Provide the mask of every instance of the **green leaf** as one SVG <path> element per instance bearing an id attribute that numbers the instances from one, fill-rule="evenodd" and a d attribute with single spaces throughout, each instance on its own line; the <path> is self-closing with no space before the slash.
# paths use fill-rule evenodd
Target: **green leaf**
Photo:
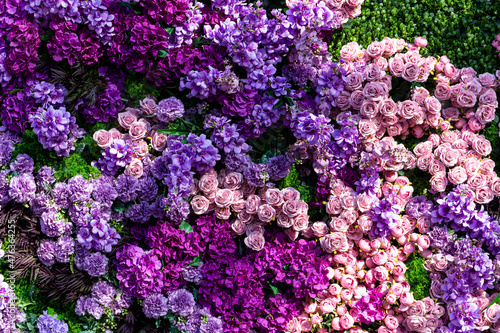
<path id="1" fill-rule="evenodd" d="M 483 311 L 484 311 L 494 304 L 496 304 L 494 303 L 500 304 L 499 301 L 500 303 L 500 294 L 498 294 L 495 298 Z"/>
<path id="2" fill-rule="evenodd" d="M 403 176 L 404 175 L 404 171 L 403 170 L 399 170 L 397 173 L 399 174 L 397 175 Z"/>
<path id="3" fill-rule="evenodd" d="M 500 119 L 498 114 L 496 114 L 494 120 L 495 123 L 499 123 Z"/>
<path id="4" fill-rule="evenodd" d="M 287 96 L 286 98 L 285 96 L 285 99 L 286 103 L 290 106 L 294 106 L 296 104 L 292 98 Z"/>
<path id="5" fill-rule="evenodd" d="M 172 35 L 175 30 L 175 28 L 173 27 L 168 27 L 164 29 L 170 34 L 168 35 Z"/>
<path id="6" fill-rule="evenodd" d="M 43 41 L 46 41 L 51 39 L 54 35 L 54 31 L 50 29 L 49 29 L 44 32 L 44 34 L 39 38 Z"/>
<path id="7" fill-rule="evenodd" d="M 191 132 L 186 130 L 170 129 L 160 129 L 159 132 L 170 135 L 186 135 L 190 133 Z"/>
<path id="8" fill-rule="evenodd" d="M 165 317 L 168 319 L 170 323 L 173 323 L 175 321 L 176 317 L 170 310 Z"/>
<path id="9" fill-rule="evenodd" d="M 284 103 L 282 99 L 281 99 L 272 107 L 275 109 L 276 109 L 284 105 Z"/>
<path id="10" fill-rule="evenodd" d="M 185 232 L 189 234 L 189 233 L 193 232 L 193 230 L 190 224 L 185 221 L 184 221 L 179 225 L 179 229 L 182 230 L 186 231 Z"/>
<path id="11" fill-rule="evenodd" d="M 201 261 L 201 254 L 199 254 L 199 255 L 195 257 L 192 261 L 192 262 L 189 263 L 190 266 L 197 267 L 200 265 Z"/>
<path id="12" fill-rule="evenodd" d="M 120 213 L 124 213 L 126 210 L 127 209 L 124 203 L 120 201 L 115 201 L 112 206 L 112 208 L 115 212 Z"/>
<path id="13" fill-rule="evenodd" d="M 350 29 L 352 26 L 352 22 L 354 21 L 350 20 L 348 22 L 342 25 L 342 28 L 346 29 Z"/>
<path id="14" fill-rule="evenodd" d="M 279 290 L 277 287 L 273 285 L 268 281 L 267 281 L 274 295 L 275 295 L 281 292 Z"/>
<path id="15" fill-rule="evenodd" d="M 169 53 L 165 50 L 160 50 L 158 53 L 158 57 L 162 58 L 166 58 L 168 54 Z"/>
<path id="16" fill-rule="evenodd" d="M 155 322 L 156 329 L 157 328 L 159 328 L 161 324 L 161 318 L 158 318 Z"/>

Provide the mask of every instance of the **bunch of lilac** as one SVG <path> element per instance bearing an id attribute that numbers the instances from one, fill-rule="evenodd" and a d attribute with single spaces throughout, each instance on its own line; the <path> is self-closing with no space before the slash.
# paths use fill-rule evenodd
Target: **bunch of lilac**
<path id="1" fill-rule="evenodd" d="M 81 16 L 79 11 L 80 1 L 78 0 L 66 0 L 62 1 L 54 0 L 45 0 L 39 1 L 35 0 L 31 0 L 26 3 L 24 8 L 28 13 L 33 14 L 34 17 L 41 22 L 45 21 L 52 16 L 56 16 L 63 19 L 73 22 L 80 23 L 81 21 Z"/>
<path id="2" fill-rule="evenodd" d="M 92 316 L 98 320 L 102 317 L 106 310 L 110 309 L 114 315 L 122 314 L 124 309 L 128 309 L 132 304 L 134 299 L 130 296 L 115 287 L 110 283 L 106 281 L 97 281 L 92 287 L 90 296 L 81 296 L 76 303 L 75 311 L 77 315 L 82 316 L 87 314 Z"/>
<path id="3" fill-rule="evenodd" d="M 446 277 L 441 287 L 444 292 L 443 299 L 446 301 L 456 300 L 462 296 L 469 294 L 477 290 L 485 290 L 493 288 L 494 276 L 493 272 L 494 268 L 492 261 L 487 253 L 482 252 L 481 248 L 477 246 L 468 238 L 464 238 L 455 242 L 452 250 L 453 260 L 446 273 Z"/>
<path id="4" fill-rule="evenodd" d="M 97 36 L 104 45 L 108 44 L 111 40 L 114 35 L 114 29 L 113 25 L 114 15 L 108 11 L 108 8 L 103 4 L 101 0 L 94 0 L 90 1 L 82 1 L 80 9 L 82 16 L 83 22 L 87 25 L 90 30 L 94 31 Z"/>
<path id="5" fill-rule="evenodd" d="M 330 168 L 334 170 L 339 170 L 345 167 L 345 166 L 352 156 L 356 155 L 360 150 L 360 141 L 356 118 L 352 117 L 350 113 L 347 113 L 338 123 L 341 129 L 333 129 L 332 136 L 333 140 L 331 140 L 328 146 L 332 152 L 332 158 L 330 164 Z"/>
<path id="6" fill-rule="evenodd" d="M 74 142 L 77 138 L 82 138 L 85 132 L 76 125 L 76 118 L 71 116 L 64 107 L 56 109 L 51 105 L 46 109 L 41 109 L 35 114 L 31 116 L 31 126 L 35 134 L 37 134 L 39 141 L 45 149 L 54 150 L 58 156 L 69 156 L 69 152 L 75 149 Z"/>
<path id="7" fill-rule="evenodd" d="M 112 246 L 116 245 L 121 237 L 116 231 L 106 220 L 104 214 L 102 214 L 102 210 L 97 207 L 93 207 L 89 213 L 87 213 L 87 222 L 77 230 L 77 241 L 88 250 L 102 251 L 107 253 L 111 252 Z"/>
<path id="8" fill-rule="evenodd" d="M 323 115 L 316 116 L 308 111 L 302 111 L 293 115 L 292 118 L 291 128 L 294 134 L 297 139 L 303 139 L 308 141 L 310 145 L 324 145 L 330 142 L 332 134 L 334 130 L 332 126 L 329 124 L 331 120 Z"/>
<path id="9" fill-rule="evenodd" d="M 213 133 L 211 139 L 220 150 L 224 151 L 224 153 L 228 154 L 232 153 L 239 154 L 248 152 L 251 148 L 239 134 L 237 126 L 231 123 L 229 119 L 224 116 L 218 117 L 214 115 L 208 114 L 205 119 L 204 126 L 205 129 L 213 129 Z"/>
<path id="10" fill-rule="evenodd" d="M 64 97 L 68 92 L 66 88 L 62 85 L 56 86 L 48 82 L 44 81 L 37 81 L 28 93 L 28 96 L 35 99 L 35 103 L 40 104 L 43 109 L 47 109 L 51 105 L 54 107 L 58 107 L 63 106 L 64 101 Z"/>
<path id="11" fill-rule="evenodd" d="M 447 306 L 450 323 L 448 325 L 449 332 L 458 333 L 477 333 L 480 331 L 476 330 L 479 323 L 481 312 L 479 306 L 474 302 L 474 298 L 469 295 L 462 294 Z"/>
<path id="12" fill-rule="evenodd" d="M 482 208 L 477 208 L 472 196 L 473 192 L 469 191 L 466 185 L 459 185 L 445 197 L 437 200 L 438 204 L 431 212 L 431 219 L 433 223 L 447 226 L 456 231 L 463 231 L 470 237 L 484 243 L 494 256 L 500 253 L 500 224 Z"/>
<path id="13" fill-rule="evenodd" d="M 399 214 L 402 208 L 396 204 L 396 197 L 393 195 L 389 195 L 373 203 L 371 207 L 371 211 L 373 224 L 370 235 L 371 238 L 384 238 L 390 234 L 391 230 L 398 226 Z"/>
<path id="14" fill-rule="evenodd" d="M 418 219 L 422 217 L 429 217 L 434 207 L 433 202 L 428 199 L 424 196 L 416 196 L 411 198 L 408 202 L 405 207 L 405 211 L 408 216 Z"/>
<path id="15" fill-rule="evenodd" d="M 58 319 L 56 314 L 52 316 L 47 313 L 47 311 L 44 311 L 43 314 L 38 317 L 36 327 L 40 333 L 67 333 L 69 328 L 68 329 L 68 324 L 63 321 Z"/>
<path id="16" fill-rule="evenodd" d="M 117 174 L 120 169 L 126 167 L 132 159 L 133 152 L 132 143 L 128 140 L 123 140 L 119 139 L 113 141 L 110 146 L 101 152 L 102 156 L 94 165 L 99 168 L 103 174 L 113 176 Z"/>

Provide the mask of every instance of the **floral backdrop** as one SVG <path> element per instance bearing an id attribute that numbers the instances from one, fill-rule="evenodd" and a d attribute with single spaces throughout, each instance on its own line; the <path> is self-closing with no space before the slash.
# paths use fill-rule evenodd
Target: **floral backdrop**
<path id="1" fill-rule="evenodd" d="M 455 46 L 445 32 L 402 37 L 395 22 L 394 34 L 369 31 L 369 42 L 357 37 L 366 20 L 363 0 L 292 0 L 286 1 L 202 0 L 0 0 L 0 332 L 66 333 L 155 332 L 213 333 L 232 332 L 457 333 L 500 332 L 500 177 L 500 149 L 498 101 L 499 67 L 500 36 L 487 35 L 500 26 L 484 22 L 484 35 L 475 27 L 457 29 L 464 36 L 488 36 L 487 55 L 470 60 L 461 52 L 481 53 L 472 38 L 464 37 L 465 50 L 444 51 Z M 464 9 L 462 22 L 452 13 L 450 27 L 467 23 L 469 11 L 500 15 L 500 4 L 483 0 Z M 369 1 L 367 7 L 397 5 L 397 1 Z M 417 14 L 429 0 L 408 9 Z M 417 18 L 425 27 L 430 13 Z"/>

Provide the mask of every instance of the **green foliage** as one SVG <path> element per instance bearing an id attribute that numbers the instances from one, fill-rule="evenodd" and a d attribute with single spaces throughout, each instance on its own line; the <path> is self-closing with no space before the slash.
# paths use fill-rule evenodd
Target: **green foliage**
<path id="1" fill-rule="evenodd" d="M 54 151 L 49 151 L 43 148 L 43 146 L 39 143 L 37 135 L 31 130 L 27 130 L 26 132 L 21 135 L 22 141 L 15 145 L 15 149 L 12 156 L 12 161 L 20 154 L 26 154 L 34 159 L 34 165 L 36 170 L 45 165 L 53 167 L 55 169 L 57 169 L 60 163 L 60 159 Z"/>
<path id="2" fill-rule="evenodd" d="M 430 183 L 431 175 L 427 172 L 421 170 L 416 167 L 410 170 L 404 170 L 403 175 L 407 177 L 410 181 L 414 189 L 413 196 L 421 196 L 423 195 L 429 198 L 433 196 L 428 192 L 430 188 Z"/>
<path id="3" fill-rule="evenodd" d="M 414 254 L 412 254 L 409 259 L 405 262 L 407 269 L 405 275 L 407 281 L 410 285 L 411 289 L 410 290 L 413 294 L 415 299 L 419 300 L 429 296 L 429 292 L 430 284 L 429 274 L 424 268 L 425 259 Z"/>
<path id="4" fill-rule="evenodd" d="M 64 180 L 68 179 L 77 175 L 82 175 L 85 179 L 96 178 L 100 176 L 100 171 L 96 168 L 91 166 L 81 155 L 77 154 L 73 154 L 68 157 L 63 157 L 61 167 L 55 172 L 55 176 L 57 180 Z"/>
<path id="5" fill-rule="evenodd" d="M 447 55 L 456 67 L 472 67 L 479 73 L 487 72 L 494 73 L 499 67 L 499 61 L 495 49 L 491 46 L 491 42 L 500 31 L 500 20 L 496 19 L 500 14 L 500 1 L 488 0 L 366 0 L 362 5 L 362 10 L 360 16 L 347 22 L 350 27 L 344 27 L 336 32 L 330 45 L 334 58 L 338 57 L 341 46 L 350 41 L 356 41 L 365 47 L 375 40 L 381 41 L 384 37 L 402 38 L 411 43 L 418 36 L 426 37 L 428 41 L 427 52 L 435 56 Z"/>
<path id="6" fill-rule="evenodd" d="M 489 157 L 491 159 L 495 162 L 495 172 L 500 175 L 500 139 L 498 131 L 498 126 L 497 122 L 490 122 L 485 128 L 483 133 L 486 139 L 490 141 L 492 148 L 492 152 Z"/>
<path id="7" fill-rule="evenodd" d="M 301 183 L 300 179 L 300 175 L 295 165 L 292 165 L 290 172 L 283 180 L 279 181 L 277 185 L 279 189 L 282 189 L 288 187 L 298 188 L 299 187 Z"/>

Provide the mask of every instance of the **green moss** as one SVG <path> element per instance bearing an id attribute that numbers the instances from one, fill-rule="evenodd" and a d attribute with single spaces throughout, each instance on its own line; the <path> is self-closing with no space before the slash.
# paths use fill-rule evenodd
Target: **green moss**
<path id="1" fill-rule="evenodd" d="M 415 299 L 419 300 L 429 296 L 430 281 L 429 274 L 424 268 L 425 259 L 414 254 L 412 254 L 409 259 L 405 262 L 407 269 L 405 275 L 407 281 L 410 285 L 411 289 L 410 290 L 413 294 Z"/>
<path id="2" fill-rule="evenodd" d="M 491 159 L 495 162 L 495 170 L 497 174 L 500 174 L 500 139 L 498 131 L 498 124 L 495 122 L 490 122 L 485 128 L 483 133 L 486 139 L 490 141 L 492 148 L 492 152 L 489 157 Z"/>
<path id="3" fill-rule="evenodd" d="M 341 46 L 350 41 L 356 41 L 365 47 L 375 40 L 381 41 L 384 37 L 402 38 L 409 42 L 413 41 L 415 37 L 422 36 L 428 39 L 427 54 L 436 56 L 447 55 L 457 68 L 472 67 L 479 73 L 487 72 L 494 73 L 496 69 L 500 68 L 496 50 L 492 47 L 491 43 L 500 30 L 500 20 L 496 19 L 500 14 L 500 1 L 475 0 L 367 0 L 362 4 L 361 15 L 351 20 L 342 28 L 335 32 L 330 48 L 336 58 L 339 54 Z"/>
<path id="4" fill-rule="evenodd" d="M 279 189 L 282 189 L 288 187 L 292 187 L 297 189 L 301 184 L 300 177 L 299 173 L 295 165 L 292 165 L 290 172 L 283 180 L 279 181 L 277 185 Z"/>
<path id="5" fill-rule="evenodd" d="M 96 168 L 91 166 L 81 155 L 77 154 L 73 154 L 68 157 L 63 158 L 61 166 L 55 173 L 56 179 L 60 180 L 64 180 L 68 179 L 77 175 L 82 175 L 85 179 L 96 178 L 100 176 L 100 171 Z"/>
<path id="6" fill-rule="evenodd" d="M 57 169 L 60 163 L 60 159 L 54 151 L 49 151 L 43 148 L 43 146 L 39 143 L 37 135 L 31 130 L 27 130 L 26 132 L 21 135 L 22 141 L 15 145 L 15 149 L 12 156 L 13 161 L 19 154 L 26 154 L 34 159 L 34 165 L 36 171 L 41 167 L 46 165 Z"/>

